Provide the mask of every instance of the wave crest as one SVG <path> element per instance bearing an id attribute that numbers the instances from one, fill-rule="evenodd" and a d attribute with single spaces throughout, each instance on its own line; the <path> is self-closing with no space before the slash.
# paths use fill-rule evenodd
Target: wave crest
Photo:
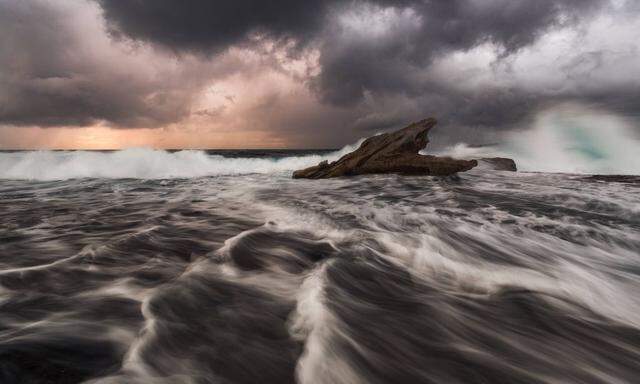
<path id="1" fill-rule="evenodd" d="M 222 175 L 236 175 L 258 173 L 273 173 L 286 172 L 314 165 L 323 160 L 333 160 L 353 150 L 359 143 L 352 146 L 348 146 L 339 151 L 324 155 L 312 155 L 277 158 L 230 158 L 219 155 L 210 155 L 200 150 L 186 150 L 175 152 L 145 148 L 137 148 L 108 152 L 76 151 L 37 151 L 0 153 L 0 179 L 43 180 L 62 180 L 78 178 L 127 178 L 152 179 L 189 178 Z"/>
<path id="2" fill-rule="evenodd" d="M 460 143 L 446 149 L 439 154 L 460 158 L 509 157 L 515 159 L 519 170 L 527 171 L 595 174 L 640 174 L 640 159 L 637 155 L 640 142 L 630 123 L 615 115 L 604 111 L 594 111 L 575 104 L 566 104 L 540 112 L 530 130 L 509 133 L 503 144 L 481 147 L 473 147 Z"/>

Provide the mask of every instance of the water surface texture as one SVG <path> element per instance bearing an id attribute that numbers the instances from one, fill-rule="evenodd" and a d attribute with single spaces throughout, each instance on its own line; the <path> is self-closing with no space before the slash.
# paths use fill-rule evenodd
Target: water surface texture
<path id="1" fill-rule="evenodd" d="M 450 178 L 378 176 L 313 181 L 290 179 L 290 170 L 324 158 L 328 154 L 267 154 L 239 157 L 226 154 L 134 150 L 110 153 L 62 152 L 0 153 L 4 175 L 0 187 L 0 383 L 636 383 L 640 374 L 640 181 L 632 177 L 616 182 L 569 174 L 492 172 L 479 169 Z M 154 155 L 174 160 L 173 168 L 152 159 Z"/>

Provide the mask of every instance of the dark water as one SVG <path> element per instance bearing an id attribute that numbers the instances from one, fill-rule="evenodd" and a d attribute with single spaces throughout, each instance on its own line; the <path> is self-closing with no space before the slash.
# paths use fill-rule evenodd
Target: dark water
<path id="1" fill-rule="evenodd" d="M 573 175 L 474 171 L 452 178 L 382 176 L 316 181 L 293 180 L 278 166 L 266 173 L 147 180 L 132 178 L 91 178 L 56 180 L 0 180 L 0 383 L 638 383 L 640 372 L 640 181 L 630 178 L 623 183 Z"/>

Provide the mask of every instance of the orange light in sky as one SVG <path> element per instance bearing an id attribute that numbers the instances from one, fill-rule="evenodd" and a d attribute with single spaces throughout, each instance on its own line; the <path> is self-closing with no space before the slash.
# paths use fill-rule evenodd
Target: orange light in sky
<path id="1" fill-rule="evenodd" d="M 118 149 L 134 147 L 149 147 L 165 149 L 180 148 L 283 148 L 288 145 L 282 138 L 272 137 L 266 131 L 228 131 L 223 134 L 199 129 L 191 129 L 186 132 L 178 128 L 138 129 L 116 129 L 99 127 L 69 128 L 7 127 L 0 127 L 0 149 Z"/>

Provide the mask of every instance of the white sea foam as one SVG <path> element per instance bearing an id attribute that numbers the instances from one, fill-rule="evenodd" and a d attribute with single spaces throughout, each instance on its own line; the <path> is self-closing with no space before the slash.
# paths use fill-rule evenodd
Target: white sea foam
<path id="1" fill-rule="evenodd" d="M 216 155 L 208 155 L 205 151 L 189 150 L 170 152 L 145 148 L 136 148 L 110 152 L 72 151 L 37 151 L 0 153 L 0 179 L 45 180 L 61 180 L 79 178 L 128 178 L 151 179 L 186 178 L 222 175 L 234 175 L 258 173 L 272 173 L 285 172 L 314 165 L 323 160 L 334 160 L 351 151 L 359 144 L 346 146 L 342 150 L 324 155 L 312 155 L 278 158 L 233 158 Z"/>
<path id="2" fill-rule="evenodd" d="M 613 114 L 602 111 L 594 111 L 578 105 L 562 105 L 541 112 L 529 129 L 508 134 L 502 144 L 485 147 L 473 147 L 463 143 L 457 144 L 438 153 L 460 158 L 474 158 L 504 156 L 515 159 L 519 170 L 527 171 L 597 174 L 640 174 L 640 159 L 637 155 L 640 145 L 640 141 L 629 122 Z"/>
<path id="3" fill-rule="evenodd" d="M 340 355 L 339 351 L 332 347 L 332 337 L 345 337 L 339 330 L 341 326 L 324 304 L 325 275 L 328 264 L 326 263 L 321 265 L 306 278 L 301 287 L 298 295 L 296 311 L 290 320 L 290 332 L 294 338 L 305 341 L 304 351 L 298 362 L 296 370 L 298 381 L 303 384 L 351 383 L 356 384 L 364 382 L 356 373 L 346 357 Z"/>

